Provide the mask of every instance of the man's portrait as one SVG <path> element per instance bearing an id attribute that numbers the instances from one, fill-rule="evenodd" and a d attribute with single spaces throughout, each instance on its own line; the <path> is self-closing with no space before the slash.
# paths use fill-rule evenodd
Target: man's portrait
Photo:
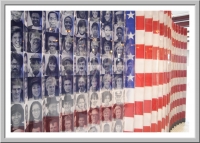
<path id="1" fill-rule="evenodd" d="M 63 76 L 62 79 L 62 88 L 63 86 L 62 90 L 62 94 L 64 95 L 68 95 L 72 96 L 73 92 L 73 77 L 71 76 Z"/>
<path id="2" fill-rule="evenodd" d="M 13 26 L 17 26 L 23 28 L 22 15 L 24 11 L 11 11 L 11 20 L 12 18 L 11 23 L 11 28 Z"/>
<path id="3" fill-rule="evenodd" d="M 99 43 L 101 42 L 93 39 L 91 40 L 90 41 L 91 44 L 90 47 L 91 45 L 90 49 L 91 53 L 90 51 L 90 57 L 98 57 L 96 58 L 100 57 L 100 52 L 99 54 L 100 48 Z"/>
<path id="4" fill-rule="evenodd" d="M 42 17 L 42 11 L 29 11 L 30 20 L 28 22 L 28 29 L 42 30 L 42 21 L 41 23 Z"/>
<path id="5" fill-rule="evenodd" d="M 69 114 L 69 115 L 62 116 L 62 131 L 65 132 L 73 132 L 73 114 Z"/>
<path id="6" fill-rule="evenodd" d="M 65 35 L 73 36 L 73 32 L 74 20 L 74 16 L 70 14 L 66 14 L 68 15 L 62 15 L 62 19 L 63 17 L 62 22 L 63 22 L 62 25 L 62 34 Z"/>
<path id="7" fill-rule="evenodd" d="M 34 53 L 41 53 L 42 49 L 42 35 L 40 31 L 36 30 L 29 30 L 28 37 L 28 45 L 27 52 Z"/>
<path id="8" fill-rule="evenodd" d="M 57 81 L 58 81 L 57 77 L 50 76 L 46 78 L 46 86 L 45 84 L 46 90 L 46 96 L 50 97 L 54 97 L 59 95 L 58 88 L 58 86 Z"/>
<path id="9" fill-rule="evenodd" d="M 114 21 L 117 25 L 118 26 L 123 26 L 124 22 L 124 12 L 122 11 L 115 11 L 114 14 L 115 14 L 115 18 Z"/>
<path id="10" fill-rule="evenodd" d="M 75 74 L 80 75 L 87 75 L 87 62 L 86 57 L 77 57 L 77 60 L 76 65 L 77 63 L 76 68 L 77 68 L 76 71 L 77 73 Z"/>
<path id="11" fill-rule="evenodd" d="M 98 58 L 96 57 L 90 57 L 90 75 L 95 75 L 93 76 L 100 75 L 99 65 L 100 63 Z"/>
<path id="12" fill-rule="evenodd" d="M 47 97 L 46 99 L 47 101 L 46 106 L 48 110 L 48 112 L 46 116 L 59 116 L 58 110 L 58 106 L 59 102 L 56 98 L 57 97 Z"/>
<path id="13" fill-rule="evenodd" d="M 23 96 L 23 83 L 22 78 L 15 78 L 11 79 L 11 103 L 22 103 L 24 101 Z"/>
<path id="14" fill-rule="evenodd" d="M 57 33 L 46 33 L 46 43 L 45 41 L 46 45 L 46 54 L 50 54 L 57 55 L 59 54 L 59 34 Z"/>
<path id="15" fill-rule="evenodd" d="M 76 131 L 77 132 L 86 132 L 87 130 L 86 131 L 87 127 L 86 129 L 87 125 L 87 111 L 83 112 L 76 112 L 76 118 L 75 116 L 76 120 L 76 128 L 77 126 Z"/>
<path id="16" fill-rule="evenodd" d="M 100 32 L 99 23 L 95 22 L 90 22 L 90 38 L 99 38 Z"/>
<path id="17" fill-rule="evenodd" d="M 47 27 L 46 32 L 54 33 L 58 33 L 59 31 L 58 25 L 59 21 L 59 12 L 57 11 L 48 11 L 46 14 L 46 29 Z"/>
<path id="18" fill-rule="evenodd" d="M 102 74 L 112 74 L 112 63 L 113 63 L 111 59 L 109 58 L 102 58 Z"/>
<path id="19" fill-rule="evenodd" d="M 12 52 L 11 55 L 11 78 L 21 78 L 23 76 L 22 67 L 23 63 L 23 59 L 22 55 L 16 52 Z"/>
<path id="20" fill-rule="evenodd" d="M 100 108 L 93 108 L 95 109 L 91 109 L 89 112 L 89 123 L 92 124 L 99 124 L 100 122 L 99 109 Z"/>
<path id="21" fill-rule="evenodd" d="M 73 106 L 73 100 L 71 96 L 72 95 L 65 95 L 64 98 L 63 102 L 62 100 L 63 114 L 66 115 L 74 113 L 73 112 L 73 108 L 72 110 Z"/>
<path id="22" fill-rule="evenodd" d="M 117 42 L 123 42 L 124 40 L 124 29 L 121 27 L 117 27 L 115 31 L 114 37 L 114 41 Z"/>
<path id="23" fill-rule="evenodd" d="M 46 122 L 47 122 L 46 125 L 46 132 L 59 132 L 59 117 L 47 117 Z"/>
<path id="24" fill-rule="evenodd" d="M 87 77 L 85 76 L 76 76 L 76 92 L 79 93 L 86 93 L 87 91 Z"/>
<path id="25" fill-rule="evenodd" d="M 30 54 L 29 64 L 30 63 L 29 65 L 31 70 L 29 71 L 28 76 L 29 77 L 41 77 L 41 66 L 42 68 L 41 54 L 37 53 L 33 54 Z"/>
<path id="26" fill-rule="evenodd" d="M 61 74 L 63 76 L 73 75 L 73 60 L 69 57 L 66 57 L 62 58 L 62 65 L 64 68 L 64 69 Z"/>
<path id="27" fill-rule="evenodd" d="M 114 91 L 115 101 L 116 104 L 123 104 L 123 94 L 122 90 L 117 90 L 119 91 Z"/>

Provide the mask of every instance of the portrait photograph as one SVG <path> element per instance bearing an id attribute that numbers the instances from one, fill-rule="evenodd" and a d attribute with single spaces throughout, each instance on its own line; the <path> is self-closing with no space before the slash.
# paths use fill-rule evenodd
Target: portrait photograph
<path id="1" fill-rule="evenodd" d="M 87 132 L 87 127 L 88 123 L 87 120 L 87 111 L 83 111 L 85 112 L 76 112 L 75 114 L 75 118 L 74 116 L 75 120 L 75 125 L 74 128 L 75 126 L 75 131 L 78 132 Z"/>
<path id="2" fill-rule="evenodd" d="M 47 54 L 58 55 L 59 53 L 59 33 L 54 33 L 46 32 L 45 38 L 46 42 L 45 40 L 46 47 L 45 45 L 46 53 Z"/>
<path id="3" fill-rule="evenodd" d="M 62 132 L 73 132 L 74 130 L 74 118 L 73 114 L 69 114 L 67 115 L 63 115 L 62 118 Z"/>
<path id="4" fill-rule="evenodd" d="M 87 45 L 88 43 L 86 38 L 81 38 L 77 37 L 75 38 L 76 40 L 76 48 L 75 46 L 76 51 L 74 51 L 76 56 L 85 56 L 86 58 L 87 54 L 87 48 L 88 50 Z"/>
<path id="5" fill-rule="evenodd" d="M 112 45 L 112 41 L 107 41 L 107 40 L 102 38 L 102 44 L 101 45 L 102 49 L 101 47 L 102 58 L 110 57 L 112 60 L 112 57 L 114 57 Z"/>
<path id="6" fill-rule="evenodd" d="M 90 73 L 88 74 L 95 76 L 96 75 L 100 75 L 100 68 L 101 70 L 100 66 L 101 68 L 101 63 L 98 57 L 92 57 L 88 60 L 90 60 L 89 63 L 90 61 L 89 66 Z"/>
<path id="7" fill-rule="evenodd" d="M 124 105 L 122 104 L 115 104 L 113 107 L 113 119 L 115 120 L 119 120 L 123 119 L 124 115 Z"/>
<path id="8" fill-rule="evenodd" d="M 100 20 L 100 11 L 90 11 L 90 21 L 97 22 L 101 21 Z"/>
<path id="9" fill-rule="evenodd" d="M 46 97 L 52 97 L 59 96 L 59 81 L 58 76 L 53 77 L 55 76 L 46 76 L 45 79 L 45 90 L 46 88 L 45 93 Z"/>
<path id="10" fill-rule="evenodd" d="M 47 109 L 46 112 L 47 110 L 46 116 L 49 117 L 55 117 L 53 116 L 59 117 L 60 112 L 59 108 L 60 104 L 59 106 L 60 97 L 47 97 L 45 98 L 46 108 Z"/>
<path id="11" fill-rule="evenodd" d="M 20 53 L 16 52 L 12 52 L 10 53 L 11 55 L 11 78 L 22 78 L 23 76 L 23 55 L 20 51 Z"/>
<path id="12" fill-rule="evenodd" d="M 113 11 L 102 11 L 102 18 L 101 19 L 102 25 L 108 24 L 112 24 L 113 20 L 112 22 L 113 18 Z"/>
<path id="13" fill-rule="evenodd" d="M 77 18 L 76 21 L 76 35 L 74 36 L 81 38 L 87 38 L 87 37 L 88 33 L 87 35 L 88 27 L 88 21 L 84 19 Z"/>
<path id="14" fill-rule="evenodd" d="M 105 24 L 104 24 L 102 28 L 101 33 L 102 40 L 111 41 L 113 38 L 113 28 L 111 23 L 107 23 Z"/>
<path id="15" fill-rule="evenodd" d="M 46 32 L 55 33 L 59 33 L 59 26 L 60 16 L 60 12 L 58 11 L 46 11 Z"/>
<path id="16" fill-rule="evenodd" d="M 74 99 L 73 95 L 65 95 L 62 100 L 62 104 L 61 102 L 62 106 L 62 115 L 64 115 L 73 114 L 74 110 L 74 103 L 75 99 Z"/>
<path id="17" fill-rule="evenodd" d="M 89 105 L 90 109 L 93 108 L 100 108 L 101 106 L 101 99 L 100 92 L 90 92 L 89 101 Z"/>
<path id="18" fill-rule="evenodd" d="M 105 74 L 100 76 L 101 88 L 102 91 L 107 90 L 111 90 L 112 88 L 112 80 L 113 82 L 112 75 L 110 74 Z"/>
<path id="19" fill-rule="evenodd" d="M 87 75 L 87 63 L 88 65 L 87 57 L 80 56 L 76 56 L 76 75 Z"/>
<path id="20" fill-rule="evenodd" d="M 114 35 L 113 33 L 114 37 L 114 42 L 124 42 L 124 32 L 125 32 L 123 27 L 121 26 L 117 26 L 115 27 L 114 28 Z"/>
<path id="21" fill-rule="evenodd" d="M 95 92 L 99 91 L 100 87 L 100 76 L 96 74 L 94 75 L 87 76 L 89 77 L 88 82 L 89 80 L 89 91 L 91 92 Z"/>
<path id="22" fill-rule="evenodd" d="M 23 18 L 24 20 L 23 15 L 24 11 L 11 11 L 11 28 L 12 26 L 16 26 L 22 28 L 23 28 Z"/>
<path id="23" fill-rule="evenodd" d="M 111 132 L 112 126 L 112 122 L 104 122 L 101 124 L 101 128 L 102 132 Z"/>
<path id="24" fill-rule="evenodd" d="M 11 81 L 11 103 L 13 104 L 18 103 L 22 103 L 24 102 L 23 89 L 23 78 L 12 78 Z"/>
<path id="25" fill-rule="evenodd" d="M 61 20 L 62 24 L 61 22 L 61 34 L 64 35 L 73 36 L 74 32 L 74 12 L 72 11 L 61 11 L 62 15 Z"/>
<path id="26" fill-rule="evenodd" d="M 114 76 L 112 84 L 113 88 L 119 90 L 119 89 L 123 89 L 124 87 L 124 78 L 123 74 L 116 74 L 112 75 Z"/>
<path id="27" fill-rule="evenodd" d="M 113 127 L 112 125 L 113 132 L 123 132 L 124 128 L 123 120 L 119 119 L 118 119 L 114 121 L 113 122 Z"/>
<path id="28" fill-rule="evenodd" d="M 100 25 L 98 21 L 91 21 L 91 18 L 90 21 L 90 30 L 89 28 L 90 32 L 90 38 L 99 38 L 100 36 Z"/>
<path id="29" fill-rule="evenodd" d="M 60 48 L 62 55 L 68 57 L 73 58 L 73 36 L 66 35 L 62 35 L 60 36 L 61 40 L 61 47 Z"/>
<path id="30" fill-rule="evenodd" d="M 73 68 L 74 70 L 73 63 L 74 65 L 73 60 L 73 59 L 64 55 L 63 55 L 61 56 L 60 57 L 60 74 L 63 76 L 69 76 L 75 74 L 74 72 L 73 74 Z"/>
<path id="31" fill-rule="evenodd" d="M 112 74 L 112 70 L 113 60 L 111 58 L 107 57 L 102 57 L 102 61 L 101 65 L 102 65 L 101 69 L 101 73 L 104 74 Z"/>
<path id="32" fill-rule="evenodd" d="M 99 125 L 100 123 L 101 118 L 100 117 L 100 108 L 92 108 L 94 109 L 90 109 L 88 112 L 88 122 L 89 120 L 88 124 L 93 125 Z"/>
<path id="33" fill-rule="evenodd" d="M 60 60 L 58 56 L 58 55 L 45 54 L 45 73 L 46 71 L 45 75 L 50 76 L 59 76 L 59 65 L 60 61 L 58 60 Z"/>
<path id="34" fill-rule="evenodd" d="M 60 125 L 59 121 L 59 117 L 48 117 L 44 118 L 47 120 L 45 120 L 46 124 L 45 122 L 46 126 L 44 127 L 46 132 L 59 132 L 59 123 Z"/>
<path id="35" fill-rule="evenodd" d="M 42 83 L 41 77 L 28 77 L 28 100 L 37 100 L 42 99 L 42 87 L 41 83 Z"/>
<path id="36" fill-rule="evenodd" d="M 76 11 L 76 18 L 79 19 L 83 19 L 87 20 L 88 18 L 88 11 Z"/>
<path id="37" fill-rule="evenodd" d="M 113 104 L 113 95 L 112 91 L 105 91 L 101 92 L 102 106 L 103 107 L 111 107 Z"/>
<path id="38" fill-rule="evenodd" d="M 114 104 L 120 105 L 118 104 L 124 104 L 124 89 L 122 90 L 114 90 L 113 92 L 114 94 L 113 98 L 114 96 Z"/>
<path id="39" fill-rule="evenodd" d="M 101 130 L 100 125 L 88 125 L 88 132 L 101 132 Z"/>
<path id="40" fill-rule="evenodd" d="M 118 26 L 123 26 L 124 24 L 124 11 L 114 11 L 114 23 Z"/>
<path id="41" fill-rule="evenodd" d="M 75 108 L 76 112 L 80 112 L 87 111 L 88 107 L 88 94 L 82 94 L 84 93 L 80 94 L 76 94 Z"/>
<path id="42" fill-rule="evenodd" d="M 28 24 L 27 22 L 28 29 L 42 30 L 42 11 L 28 11 L 28 22 L 27 20 Z"/>
<path id="43" fill-rule="evenodd" d="M 90 39 L 90 57 L 95 57 L 99 59 L 100 57 L 100 39 L 94 38 L 96 39 L 92 38 L 94 39 Z"/>
<path id="44" fill-rule="evenodd" d="M 11 29 L 11 51 L 14 51 L 20 53 L 18 52 L 23 52 L 23 41 L 24 37 L 23 32 L 23 27 L 16 26 L 12 26 Z"/>
<path id="45" fill-rule="evenodd" d="M 41 30 L 29 29 L 28 30 L 28 40 L 27 47 L 28 45 L 27 50 L 27 52 L 32 53 L 41 53 L 42 51 L 42 32 Z"/>
<path id="46" fill-rule="evenodd" d="M 124 59 L 122 58 L 114 58 L 114 74 L 123 74 L 124 72 Z"/>
<path id="47" fill-rule="evenodd" d="M 124 56 L 124 43 L 122 42 L 115 42 L 114 45 L 114 51 L 113 51 L 115 59 L 116 58 L 123 58 Z"/>

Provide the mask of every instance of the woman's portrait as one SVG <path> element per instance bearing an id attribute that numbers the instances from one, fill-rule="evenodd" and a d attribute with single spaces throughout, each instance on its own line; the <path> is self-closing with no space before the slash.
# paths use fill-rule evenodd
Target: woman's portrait
<path id="1" fill-rule="evenodd" d="M 90 91 L 95 92 L 99 90 L 99 76 L 97 75 L 93 75 L 95 76 L 90 76 Z"/>
<path id="2" fill-rule="evenodd" d="M 112 42 L 110 41 L 103 40 L 102 53 L 102 57 L 111 57 L 113 53 L 112 52 Z"/>
<path id="3" fill-rule="evenodd" d="M 76 111 L 80 112 L 83 111 L 87 110 L 87 103 L 86 98 L 84 94 L 80 94 L 77 98 L 76 103 Z"/>
<path id="4" fill-rule="evenodd" d="M 90 95 L 90 108 L 99 108 L 99 98 L 98 93 L 94 92 Z"/>
<path id="5" fill-rule="evenodd" d="M 51 76 L 58 76 L 59 72 L 58 61 L 57 62 L 57 57 L 53 55 L 50 55 L 48 61 L 46 68 L 46 75 Z"/>
<path id="6" fill-rule="evenodd" d="M 112 84 L 112 78 L 110 74 L 106 74 L 104 75 L 102 81 L 103 79 L 102 84 L 102 90 L 108 90 L 112 89 L 111 82 Z"/>
<path id="7" fill-rule="evenodd" d="M 121 120 L 116 120 L 114 128 L 114 132 L 122 132 L 123 131 L 123 127 L 122 122 Z"/>
<path id="8" fill-rule="evenodd" d="M 42 98 L 42 94 L 41 96 L 42 92 L 41 81 L 41 78 L 33 77 L 35 78 L 31 78 L 27 79 L 29 80 L 29 91 L 28 89 L 29 93 L 29 99 L 37 100 Z"/>
<path id="9" fill-rule="evenodd" d="M 21 28 L 17 26 L 12 26 L 11 29 L 11 51 L 22 52 L 23 50 L 23 32 L 22 28 Z"/>
<path id="10" fill-rule="evenodd" d="M 122 74 L 115 75 L 115 79 L 114 77 L 115 81 L 115 89 L 123 89 L 123 74 Z"/>
<path id="11" fill-rule="evenodd" d="M 112 93 L 111 95 L 110 91 L 104 91 L 102 94 L 102 103 L 104 104 L 101 104 L 105 107 L 111 106 L 112 104 Z"/>
<path id="12" fill-rule="evenodd" d="M 115 49 L 114 54 L 115 58 L 123 58 L 124 48 L 124 44 L 120 42 L 119 42 L 115 44 Z"/>
<path id="13" fill-rule="evenodd" d="M 37 123 L 41 121 L 42 121 L 42 107 L 40 102 L 38 101 L 33 101 L 30 107 L 30 109 L 29 114 L 30 112 L 29 117 L 29 122 L 32 123 Z"/>
<path id="14" fill-rule="evenodd" d="M 73 38 L 69 36 L 64 36 L 62 39 L 62 54 L 63 56 L 73 58 Z"/>
<path id="15" fill-rule="evenodd" d="M 20 129 L 24 131 L 24 110 L 21 104 L 14 104 L 11 108 L 11 132 L 15 132 L 13 131 Z"/>
<path id="16" fill-rule="evenodd" d="M 102 14 L 102 22 L 104 25 L 107 24 L 111 24 L 112 22 L 112 11 L 103 11 Z"/>

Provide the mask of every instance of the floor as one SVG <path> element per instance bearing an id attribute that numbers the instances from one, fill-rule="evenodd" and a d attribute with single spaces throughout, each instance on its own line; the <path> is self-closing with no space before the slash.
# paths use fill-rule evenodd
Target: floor
<path id="1" fill-rule="evenodd" d="M 189 123 L 187 122 L 183 123 L 182 123 L 174 127 L 171 131 L 172 132 L 189 132 Z"/>

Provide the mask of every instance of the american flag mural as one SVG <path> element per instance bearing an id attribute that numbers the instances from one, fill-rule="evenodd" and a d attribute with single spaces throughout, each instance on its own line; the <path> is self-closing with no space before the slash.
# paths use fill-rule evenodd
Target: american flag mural
<path id="1" fill-rule="evenodd" d="M 11 132 L 168 132 L 176 125 L 185 121 L 186 102 L 187 60 L 187 29 L 174 23 L 173 24 L 171 11 L 136 11 L 132 10 L 120 11 L 61 11 L 57 10 L 47 11 L 11 11 L 11 123 Z"/>

